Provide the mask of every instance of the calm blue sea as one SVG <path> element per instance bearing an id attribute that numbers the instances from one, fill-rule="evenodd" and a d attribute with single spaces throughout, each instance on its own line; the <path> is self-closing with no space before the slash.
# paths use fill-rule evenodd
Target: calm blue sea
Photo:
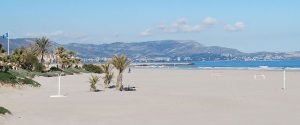
<path id="1" fill-rule="evenodd" d="M 296 69 L 300 68 L 300 60 L 289 60 L 287 61 L 203 61 L 193 62 L 192 61 L 193 65 L 185 66 L 177 66 L 173 68 L 269 68 L 278 69 L 287 68 Z"/>

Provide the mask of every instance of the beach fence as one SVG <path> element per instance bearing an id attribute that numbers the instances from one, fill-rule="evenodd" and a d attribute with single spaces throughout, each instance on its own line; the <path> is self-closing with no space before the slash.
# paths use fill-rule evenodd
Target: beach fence
<path id="1" fill-rule="evenodd" d="M 256 78 L 261 78 L 265 80 L 266 79 L 266 75 L 264 74 L 254 74 L 253 78 L 256 80 L 258 79 Z"/>
<path id="2" fill-rule="evenodd" d="M 282 90 L 285 90 L 286 88 L 286 70 L 285 67 L 282 71 L 283 73 L 282 77 L 283 75 L 282 80 L 283 80 L 282 83 Z M 264 81 L 266 79 L 266 75 L 261 73 L 257 73 L 259 74 L 254 74 L 253 78 L 256 80 L 259 78 L 262 78 Z"/>
<path id="3" fill-rule="evenodd" d="M 253 79 L 256 80 L 260 79 L 265 80 L 267 79 L 267 76 L 263 73 L 257 73 L 253 75 Z M 286 90 L 286 70 L 285 67 L 282 71 L 283 73 L 282 77 L 283 75 L 282 80 L 283 80 L 282 83 L 282 88 L 280 89 L 285 90 Z M 225 76 L 224 75 L 224 73 L 222 72 L 214 72 L 209 75 L 213 78 L 217 78 Z"/>
<path id="4" fill-rule="evenodd" d="M 215 73 L 211 73 L 211 77 L 216 78 L 224 76 L 224 73 L 220 72 L 213 72 Z"/>

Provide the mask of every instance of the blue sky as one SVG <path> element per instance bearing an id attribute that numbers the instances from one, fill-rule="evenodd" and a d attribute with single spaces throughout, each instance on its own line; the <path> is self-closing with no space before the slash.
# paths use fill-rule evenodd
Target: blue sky
<path id="1" fill-rule="evenodd" d="M 294 0 L 212 0 L 104 0 L 20 0 L 0 0 L 0 10 L 1 14 L 0 23 L 0 33 L 10 32 L 12 38 L 46 36 L 60 43 L 80 42 L 81 43 L 107 43 L 119 41 L 124 42 L 135 42 L 153 40 L 163 40 L 167 39 L 182 40 L 194 40 L 206 45 L 215 45 L 234 48 L 247 52 L 264 51 L 300 51 L 300 6 L 300 0 Z"/>

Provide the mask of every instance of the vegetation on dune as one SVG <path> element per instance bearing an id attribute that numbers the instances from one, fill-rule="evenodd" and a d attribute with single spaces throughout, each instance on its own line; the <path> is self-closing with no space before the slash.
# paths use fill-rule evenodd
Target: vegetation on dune
<path id="1" fill-rule="evenodd" d="M 0 72 L 0 80 L 2 85 L 10 83 L 14 84 L 12 85 L 19 83 L 17 81 L 17 77 L 15 76 L 10 73 L 6 72 Z"/>
<path id="2" fill-rule="evenodd" d="M 38 87 L 41 85 L 37 82 L 36 82 L 33 80 L 29 78 L 23 76 L 14 72 L 8 71 L 10 72 L 0 72 L 0 81 L 1 85 L 9 85 L 15 87 L 15 86 L 19 86 L 28 85 L 34 87 Z"/>
<path id="3" fill-rule="evenodd" d="M 129 60 L 125 55 L 122 55 L 120 56 L 117 55 L 113 57 L 111 61 L 111 64 L 119 71 L 118 73 L 116 86 L 117 90 L 118 90 L 122 91 L 123 89 L 123 71 L 130 65 L 130 61 Z"/>
<path id="4" fill-rule="evenodd" d="M 57 48 L 58 52 L 56 53 L 57 55 L 58 62 L 62 67 L 64 69 L 56 68 L 52 68 L 47 71 L 45 65 L 45 55 L 50 53 L 49 49 L 51 44 L 49 39 L 45 37 L 37 38 L 35 42 L 28 47 L 27 48 L 23 47 L 18 48 L 14 49 L 11 55 L 6 55 L 5 50 L 0 43 L 0 83 L 7 85 L 11 84 L 12 86 L 19 85 L 24 85 L 39 86 L 41 85 L 31 79 L 35 76 L 43 76 L 48 77 L 57 76 L 57 73 L 61 72 L 71 75 L 75 73 L 86 72 L 78 68 L 73 68 L 73 65 L 78 65 L 80 59 L 76 57 L 74 52 L 68 51 L 61 47 Z M 46 62 L 49 63 L 51 62 Z"/>
<path id="5" fill-rule="evenodd" d="M 87 71 L 94 73 L 99 73 L 99 74 L 103 73 L 103 72 L 100 66 L 95 65 L 91 64 L 85 64 L 81 67 Z"/>
<path id="6" fill-rule="evenodd" d="M 0 106 L 0 114 L 4 115 L 7 114 L 12 114 L 9 110 L 5 108 Z"/>
<path id="7" fill-rule="evenodd" d="M 97 91 L 96 85 L 99 80 L 99 77 L 95 75 L 91 75 L 91 77 L 89 79 L 90 87 L 90 91 L 95 92 Z"/>
<path id="8" fill-rule="evenodd" d="M 30 85 L 36 87 L 40 86 L 40 84 L 31 79 L 36 76 L 40 76 L 49 77 L 57 76 L 58 73 L 62 73 L 64 75 L 71 75 L 84 72 L 85 73 L 94 73 L 103 74 L 103 76 L 98 76 L 92 75 L 90 79 L 89 79 L 91 91 L 97 91 L 96 86 L 97 82 L 102 78 L 104 83 L 105 88 L 111 87 L 109 86 L 114 76 L 112 69 L 115 68 L 118 70 L 118 74 L 116 82 L 116 89 L 122 91 L 123 89 L 123 71 L 129 66 L 130 62 L 128 58 L 125 55 L 115 56 L 109 61 L 99 66 L 98 65 L 88 64 L 83 65 L 82 68 L 77 67 L 81 60 L 76 56 L 75 52 L 67 50 L 63 47 L 59 47 L 55 49 L 52 56 L 50 48 L 51 43 L 49 39 L 45 37 L 40 37 L 42 38 L 37 38 L 35 42 L 28 47 L 22 47 L 14 49 L 11 55 L 6 55 L 5 50 L 0 43 L 0 85 L 9 85 L 13 86 L 20 85 Z M 48 69 L 48 68 L 52 61 L 57 63 L 56 67 L 54 66 Z"/>

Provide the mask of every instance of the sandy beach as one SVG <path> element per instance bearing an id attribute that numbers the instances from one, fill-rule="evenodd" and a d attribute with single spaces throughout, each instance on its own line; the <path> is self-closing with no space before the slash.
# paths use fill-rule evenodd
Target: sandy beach
<path id="1" fill-rule="evenodd" d="M 28 87 L 20 89 L 0 88 L 0 96 L 1 100 L 0 105 L 10 109 L 13 115 L 9 116 L 0 116 L 0 124 L 7 125 L 97 125 L 101 124 L 106 125 L 118 125 L 122 124 L 131 125 L 235 125 L 300 125 L 300 71 L 287 71 L 286 90 L 282 90 L 283 76 L 282 71 L 240 70 L 196 70 L 174 69 L 140 69 L 136 68 L 130 73 L 124 73 L 124 86 L 128 85 L 136 87 L 137 91 L 126 91 L 120 92 L 113 89 L 103 89 L 103 85 L 98 85 L 99 89 L 104 90 L 99 92 L 89 92 L 89 86 L 88 79 L 91 74 L 82 74 L 62 77 L 62 93 L 68 97 L 64 98 L 50 98 L 49 96 L 57 93 L 57 77 L 45 78 L 47 77 L 38 77 L 34 79 L 43 85 L 39 88 L 34 88 Z M 253 79 L 255 74 L 258 74 L 257 79 Z M 265 79 L 260 75 L 265 75 Z M 99 83 L 103 83 L 102 79 Z"/>

